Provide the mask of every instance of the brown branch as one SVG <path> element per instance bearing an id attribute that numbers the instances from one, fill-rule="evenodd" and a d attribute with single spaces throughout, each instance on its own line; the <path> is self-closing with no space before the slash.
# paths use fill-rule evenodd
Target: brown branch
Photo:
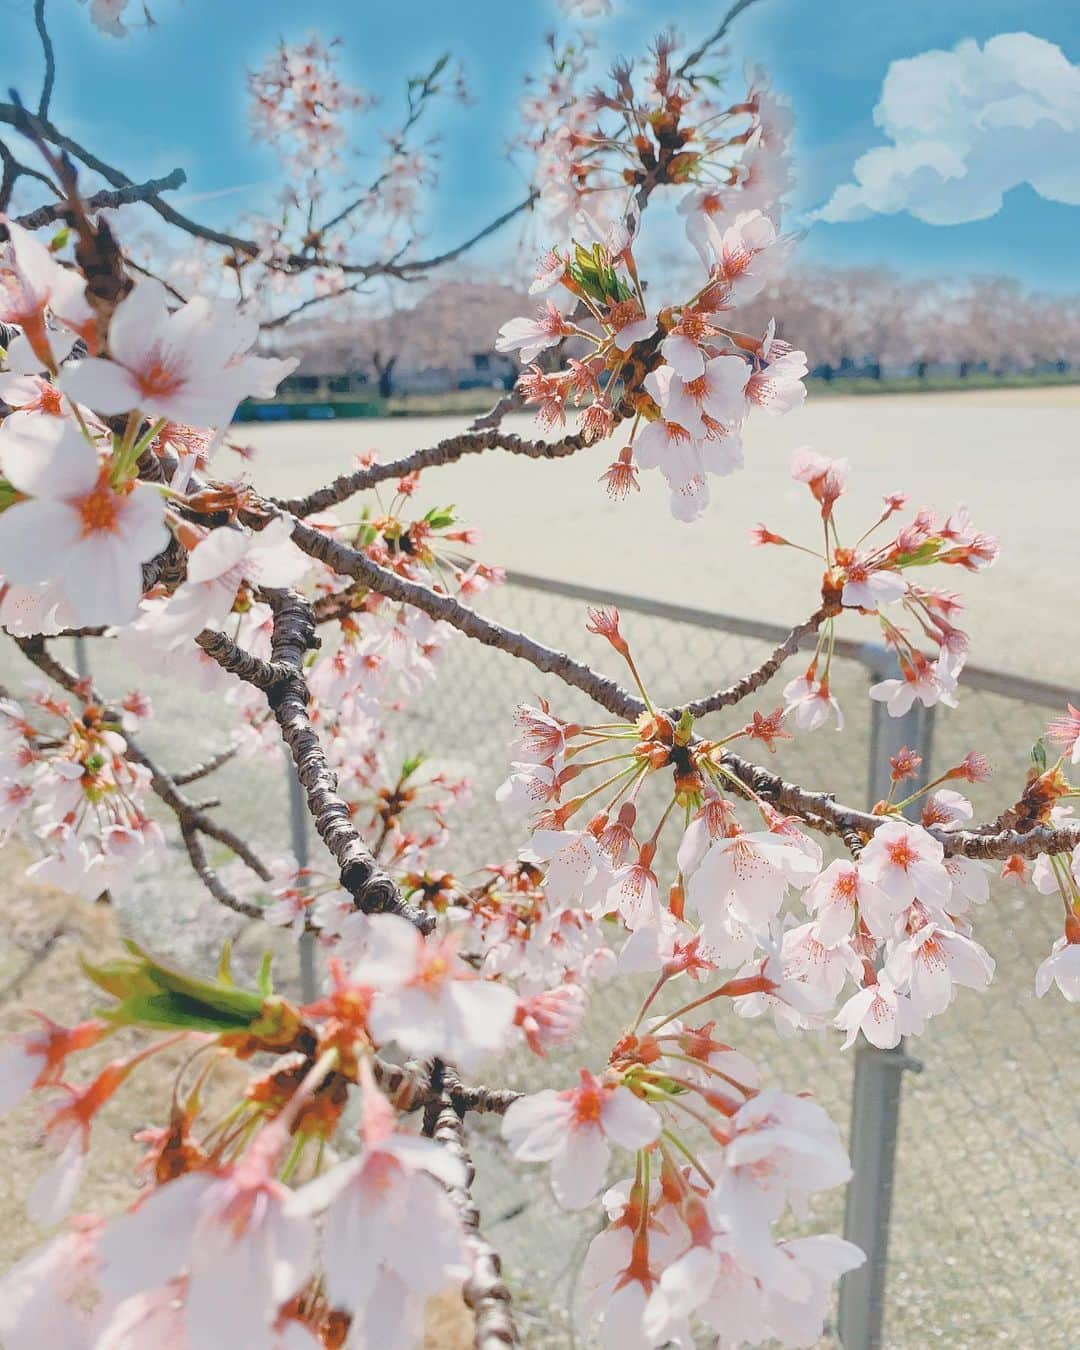
<path id="1" fill-rule="evenodd" d="M 353 577 L 387 598 L 409 604 L 437 619 L 443 619 L 462 632 L 485 645 L 497 647 L 583 691 L 614 715 L 634 720 L 644 709 L 644 704 L 615 683 L 567 655 L 547 647 L 524 634 L 507 629 L 487 619 L 450 597 L 404 579 L 372 562 L 366 555 L 299 521 L 294 524 L 292 539 L 301 550 L 325 563 L 340 575 Z"/>
<path id="2" fill-rule="evenodd" d="M 297 521 L 292 538 L 301 550 L 324 562 L 340 575 L 353 577 L 377 593 L 412 606 L 485 645 L 495 647 L 582 691 L 614 716 L 633 721 L 646 710 L 642 700 L 584 664 L 525 635 L 492 622 L 451 597 L 406 580 L 374 563 L 365 555 Z M 806 789 L 728 750 L 719 760 L 731 780 L 749 796 L 762 798 L 779 810 L 796 816 L 816 830 L 845 837 L 855 832 L 869 838 L 886 819 L 837 802 L 833 794 Z M 979 858 L 1004 858 L 1015 852 L 1025 856 L 1070 850 L 1080 839 L 1080 825 L 1054 830 L 1041 826 L 1026 831 L 1001 831 L 991 835 L 933 828 L 929 832 L 942 843 L 947 853 Z"/>
<path id="3" fill-rule="evenodd" d="M 264 332 L 284 326 L 301 314 L 332 299 L 338 299 L 345 295 L 360 293 L 365 283 L 364 278 L 338 291 L 330 291 L 310 296 L 287 311 L 270 320 L 260 323 L 260 327 Z"/>
<path id="4" fill-rule="evenodd" d="M 204 629 L 195 638 L 195 643 L 223 669 L 265 693 L 290 676 L 290 671 L 283 666 L 277 666 L 253 655 L 220 631 Z"/>
<path id="5" fill-rule="evenodd" d="M 533 205 L 536 196 L 532 194 L 459 245 L 431 257 L 403 262 L 341 262 L 316 253 L 289 253 L 281 270 L 296 273 L 320 267 L 332 267 L 338 271 L 363 278 L 385 276 L 404 280 L 452 261 Z M 137 186 L 133 180 L 60 130 L 46 116 L 35 116 L 14 103 L 0 102 L 0 122 L 30 131 L 100 175 L 116 189 L 130 189 Z M 141 199 L 168 223 L 197 238 L 219 245 L 247 258 L 258 257 L 263 250 L 257 242 L 203 224 L 178 211 L 156 192 Z"/>
<path id="6" fill-rule="evenodd" d="M 405 917 L 423 933 L 431 932 L 435 919 L 402 899 L 392 878 L 380 868 L 355 826 L 347 803 L 337 791 L 338 784 L 308 713 L 309 692 L 302 668 L 308 651 L 319 646 L 312 603 L 294 591 L 266 590 L 260 593 L 274 611 L 270 662 L 254 657 L 222 634 L 205 629 L 196 639 L 199 646 L 225 669 L 264 692 L 307 798 L 307 804 L 318 834 L 339 865 L 341 885 L 352 895 L 356 907 L 366 913 L 387 912 Z"/>
<path id="7" fill-rule="evenodd" d="M 524 399 L 516 387 L 500 397 L 488 412 L 476 417 L 467 430 L 471 432 L 497 428 L 507 414 L 525 409 Z"/>
<path id="8" fill-rule="evenodd" d="M 738 703 L 766 684 L 787 659 L 797 651 L 807 637 L 816 633 L 825 619 L 836 611 L 822 607 L 804 622 L 794 627 L 788 635 L 761 664 L 727 688 L 684 705 L 683 710 L 696 718 Z"/>
<path id="9" fill-rule="evenodd" d="M 690 77 L 692 84 L 693 78 L 690 72 L 727 34 L 731 26 L 741 13 L 754 4 L 757 0 L 736 0 L 724 17 L 719 25 L 694 51 L 689 54 L 675 73 L 677 79 Z"/>
<path id="10" fill-rule="evenodd" d="M 20 162 L 2 139 L 0 142 L 0 162 L 2 169 L 0 176 L 0 211 L 6 211 L 11 199 L 16 183 L 20 177 L 30 177 L 42 183 L 54 193 L 58 192 L 57 187 L 47 175 Z"/>
<path id="11" fill-rule="evenodd" d="M 104 189 L 86 198 L 83 203 L 84 209 L 89 212 L 143 202 L 163 191 L 178 188 L 186 182 L 186 174 L 182 169 L 178 168 L 161 178 L 114 189 Z M 31 231 L 62 219 L 71 219 L 72 213 L 67 201 L 44 205 L 16 219 L 16 223 Z"/>
<path id="12" fill-rule="evenodd" d="M 557 459 L 574 454 L 587 444 L 580 434 L 570 435 L 559 441 L 531 440 L 495 429 L 462 432 L 396 460 L 374 464 L 339 477 L 330 484 L 303 497 L 277 501 L 277 505 L 294 515 L 303 517 L 328 509 L 360 491 L 388 479 L 399 478 L 414 471 L 453 463 L 468 455 L 498 449 L 528 458 Z"/>
<path id="13" fill-rule="evenodd" d="M 179 786 L 185 786 L 191 783 L 202 779 L 212 774 L 232 760 L 238 752 L 238 746 L 234 744 L 225 748 L 209 758 L 188 770 L 172 774 L 173 783 Z"/>
<path id="14" fill-rule="evenodd" d="M 38 108 L 38 115 L 43 118 L 47 117 L 55 80 L 55 55 L 52 41 L 47 26 L 44 12 L 45 0 L 34 0 L 34 20 L 42 47 L 45 66 L 42 88 Z"/>
<path id="15" fill-rule="evenodd" d="M 434 1118 L 433 1137 L 461 1163 L 465 1171 L 464 1185 L 446 1187 L 459 1212 L 473 1258 L 472 1269 L 461 1291 L 475 1318 L 474 1346 L 479 1350 L 504 1350 L 519 1344 L 512 1314 L 510 1293 L 502 1277 L 500 1257 L 480 1232 L 479 1214 L 470 1190 L 476 1172 L 466 1146 L 463 1120 L 450 1097 L 444 1093 Z"/>

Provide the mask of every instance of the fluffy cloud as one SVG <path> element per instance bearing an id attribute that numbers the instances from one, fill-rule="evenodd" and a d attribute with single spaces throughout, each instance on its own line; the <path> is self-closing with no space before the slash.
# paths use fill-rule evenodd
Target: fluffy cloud
<path id="1" fill-rule="evenodd" d="M 852 168 L 853 181 L 839 186 L 815 218 L 828 222 L 860 220 L 876 213 L 906 212 L 930 224 L 948 225 L 990 217 L 1000 209 L 1004 192 L 1025 182 L 1046 199 L 1080 206 L 1080 66 L 1071 64 L 1057 45 L 1022 32 L 996 35 L 983 46 L 964 39 L 953 51 L 932 50 L 890 64 L 873 118 L 891 144 L 875 147 L 858 158 Z"/>

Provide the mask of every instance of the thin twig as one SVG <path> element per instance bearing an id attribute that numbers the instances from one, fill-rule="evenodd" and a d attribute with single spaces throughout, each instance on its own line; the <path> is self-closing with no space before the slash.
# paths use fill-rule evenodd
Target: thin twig
<path id="1" fill-rule="evenodd" d="M 757 1 L 755 0 L 736 0 L 719 25 L 695 50 L 688 55 L 676 72 L 676 78 L 680 79 L 690 77 L 692 82 L 691 72 L 694 66 L 706 56 L 713 47 L 723 40 L 735 20 L 739 15 Z"/>
<path id="2" fill-rule="evenodd" d="M 208 776 L 215 772 L 233 759 L 238 752 L 238 745 L 232 744 L 189 770 L 172 774 L 173 782 L 178 786 L 185 786 Z"/>
<path id="3" fill-rule="evenodd" d="M 683 710 L 696 718 L 738 703 L 766 684 L 786 660 L 796 652 L 806 638 L 816 633 L 830 612 L 823 606 L 801 624 L 795 626 L 787 636 L 761 664 L 728 687 L 684 705 Z"/>
<path id="4" fill-rule="evenodd" d="M 47 118 L 55 79 L 55 55 L 52 41 L 47 26 L 44 12 L 46 0 L 34 0 L 34 21 L 42 45 L 45 67 L 42 88 L 38 106 L 38 115 L 42 118 Z"/>
<path id="5" fill-rule="evenodd" d="M 399 478 L 421 469 L 449 464 L 469 455 L 496 449 L 527 458 L 556 459 L 570 456 L 585 447 L 586 441 L 577 433 L 558 441 L 531 440 L 495 429 L 466 431 L 392 461 L 377 463 L 341 476 L 328 485 L 305 496 L 274 502 L 292 515 L 307 516 L 325 510 L 344 501 L 357 492 L 388 479 Z"/>
<path id="6" fill-rule="evenodd" d="M 142 183 L 114 189 L 104 189 L 86 198 L 83 204 L 86 211 L 90 212 L 143 202 L 163 191 L 179 188 L 186 182 L 186 174 L 182 169 L 176 168 L 164 177 Z M 15 220 L 26 229 L 35 230 L 55 221 L 68 218 L 72 212 L 67 202 L 43 205 Z"/>

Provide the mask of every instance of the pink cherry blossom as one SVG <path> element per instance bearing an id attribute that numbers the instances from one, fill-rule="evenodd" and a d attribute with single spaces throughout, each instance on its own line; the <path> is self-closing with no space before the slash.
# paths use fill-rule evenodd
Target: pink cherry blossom
<path id="1" fill-rule="evenodd" d="M 107 416 L 138 410 L 149 416 L 201 427 L 226 426 L 241 399 L 249 393 L 272 394 L 279 380 L 295 368 L 296 360 L 257 358 L 245 354 L 257 335 L 257 326 L 239 318 L 234 308 L 215 307 L 203 298 L 192 299 L 176 311 L 169 311 L 165 288 L 155 280 L 144 280 L 117 306 L 109 327 L 110 359 L 90 357 L 65 367 L 58 382 L 65 394 Z"/>
<path id="2" fill-rule="evenodd" d="M 1055 982 L 1064 998 L 1071 1003 L 1080 1002 L 1080 926 L 1074 923 L 1071 929 L 1055 941 L 1050 954 L 1039 966 L 1036 973 L 1035 988 L 1038 997 L 1043 997 Z"/>
<path id="3" fill-rule="evenodd" d="M 914 664 L 905 665 L 902 679 L 887 679 L 872 686 L 869 692 L 871 699 L 885 703 L 890 716 L 902 716 L 910 710 L 916 700 L 928 708 L 942 703 L 949 707 L 957 707 L 954 693 L 964 659 L 943 651 L 932 664 L 920 655 Z"/>
<path id="4" fill-rule="evenodd" d="M 856 911 L 872 934 L 880 938 L 890 936 L 895 920 L 904 907 L 866 877 L 856 863 L 836 859 L 808 886 L 803 895 L 804 903 L 810 912 L 816 914 L 815 937 L 828 948 L 850 934 Z"/>
<path id="5" fill-rule="evenodd" d="M 831 715 L 835 718 L 837 731 L 842 731 L 844 724 L 843 712 L 836 698 L 832 695 L 827 680 L 819 681 L 809 673 L 791 681 L 784 687 L 785 715 L 793 715 L 797 726 L 804 731 L 814 731 L 825 725 Z"/>
<path id="6" fill-rule="evenodd" d="M 361 1150 L 301 1189 L 298 1202 L 311 1214 L 322 1214 L 322 1273 L 329 1302 L 356 1318 L 371 1345 L 405 1348 L 415 1343 L 427 1299 L 468 1272 L 469 1262 L 461 1221 L 446 1188 L 466 1185 L 464 1164 L 435 1141 L 398 1130 L 396 1112 L 378 1090 L 366 1065 L 362 1072 Z"/>
<path id="7" fill-rule="evenodd" d="M 21 428 L 17 437 L 3 438 L 0 459 L 5 477 L 28 498 L 8 507 L 0 516 L 0 570 L 11 582 L 28 587 L 54 581 L 60 588 L 77 624 L 123 624 L 133 617 L 142 591 L 141 565 L 163 549 L 168 541 L 161 496 L 153 485 L 136 482 L 114 487 L 97 453 L 70 421 L 41 416 Z M 47 551 L 40 546 L 43 539 L 50 541 Z"/>
<path id="8" fill-rule="evenodd" d="M 877 828 L 860 857 L 860 872 L 889 896 L 896 903 L 907 907 L 916 898 L 942 906 L 947 905 L 951 892 L 951 882 L 943 861 L 944 847 L 920 826 L 900 821 L 888 821 Z"/>
<path id="9" fill-rule="evenodd" d="M 283 1129 L 271 1123 L 237 1163 L 218 1171 L 191 1171 L 154 1189 L 127 1213 L 109 1223 L 98 1250 L 103 1264 L 99 1283 L 106 1294 L 119 1299 L 159 1288 L 186 1270 L 185 1323 L 190 1350 L 218 1350 L 225 1340 L 258 1350 L 275 1350 L 273 1326 L 279 1309 L 300 1291 L 313 1272 L 316 1255 L 315 1229 L 302 1198 L 278 1182 L 274 1175 L 288 1139 Z"/>
<path id="10" fill-rule="evenodd" d="M 516 995 L 508 986 L 482 979 L 457 956 L 457 941 L 451 938 L 426 940 L 410 922 L 395 915 L 377 914 L 370 917 L 367 952 L 352 972 L 352 980 L 376 990 L 369 1021 L 373 1034 L 380 1040 L 393 1040 L 411 1054 L 427 1057 L 440 1055 L 467 1070 L 475 1069 L 483 1058 L 506 1044 L 515 1013 Z"/>
<path id="11" fill-rule="evenodd" d="M 765 928 L 778 911 L 788 887 L 806 887 L 817 871 L 817 864 L 796 844 L 771 831 L 760 831 L 719 838 L 712 843 L 688 879 L 687 901 L 708 925 L 711 919 L 723 918 L 728 911 L 736 920 L 753 928 Z"/>
<path id="12" fill-rule="evenodd" d="M 973 940 L 954 930 L 931 921 L 923 924 L 910 936 L 894 944 L 886 962 L 886 971 L 896 987 L 907 991 L 916 1013 L 921 1017 L 931 1017 L 944 1012 L 952 1000 L 957 985 L 978 989 L 986 989 L 992 978 L 996 964 L 986 951 Z"/>
<path id="13" fill-rule="evenodd" d="M 876 981 L 861 989 L 846 1002 L 835 1018 L 834 1026 L 848 1033 L 842 1048 L 847 1049 L 853 1045 L 860 1031 L 872 1045 L 884 1049 L 894 1048 L 904 1035 L 922 1033 L 924 1022 L 906 994 L 900 994 L 885 971 L 877 973 Z"/>
<path id="14" fill-rule="evenodd" d="M 503 325 L 496 339 L 495 347 L 498 352 L 520 352 L 521 360 L 526 364 L 531 362 L 544 350 L 555 345 L 565 336 L 574 332 L 573 327 L 567 322 L 553 302 L 549 301 L 546 306 L 540 309 L 536 319 L 516 318 Z"/>
<path id="15" fill-rule="evenodd" d="M 558 1202 L 568 1209 L 582 1209 L 601 1189 L 610 1160 L 612 1143 L 632 1151 L 650 1145 L 660 1132 L 660 1120 L 655 1111 L 623 1086 L 606 1083 L 582 1069 L 579 1087 L 560 1092 L 548 1089 L 522 1098 L 511 1105 L 503 1120 L 502 1133 L 515 1157 L 524 1162 L 551 1162 L 551 1183 Z"/>

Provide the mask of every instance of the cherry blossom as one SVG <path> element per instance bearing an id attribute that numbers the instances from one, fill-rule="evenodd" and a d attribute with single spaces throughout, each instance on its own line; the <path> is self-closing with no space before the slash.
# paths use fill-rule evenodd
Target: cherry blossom
<path id="1" fill-rule="evenodd" d="M 445 1189 L 465 1184 L 464 1166 L 432 1140 L 396 1129 L 396 1114 L 365 1069 L 363 1076 L 363 1108 L 361 1120 L 361 1151 L 302 1188 L 297 1201 L 311 1213 L 322 1215 L 322 1267 L 327 1296 L 334 1306 L 348 1311 L 371 1343 L 388 1347 L 413 1345 L 421 1329 L 425 1301 L 468 1270 L 469 1263 L 460 1219 Z"/>
<path id="2" fill-rule="evenodd" d="M 115 487 L 96 450 L 68 420 L 39 417 L 2 441 L 0 460 L 6 478 L 27 497 L 0 513 L 0 570 L 10 581 L 23 586 L 57 583 L 78 624 L 124 623 L 133 617 L 142 592 L 141 565 L 163 549 L 168 540 L 161 497 L 153 485 L 130 481 Z M 49 554 L 43 554 L 39 544 L 43 537 L 52 541 Z"/>
<path id="3" fill-rule="evenodd" d="M 212 1350 L 225 1335 L 252 1346 L 274 1347 L 273 1325 L 279 1309 L 302 1288 L 313 1270 L 316 1252 L 315 1230 L 301 1196 L 277 1182 L 273 1174 L 286 1142 L 272 1124 L 237 1164 L 219 1172 L 201 1171 L 185 1174 L 147 1194 L 131 1211 L 110 1223 L 99 1244 L 101 1289 L 117 1299 L 159 1288 L 186 1269 L 187 1279 L 184 1304 L 186 1337 L 193 1350 Z"/>
<path id="4" fill-rule="evenodd" d="M 837 731 L 842 731 L 844 724 L 843 714 L 838 702 L 832 694 L 827 680 L 817 680 L 816 675 L 808 672 L 805 676 L 792 680 L 784 687 L 785 715 L 792 715 L 798 727 L 805 731 L 814 731 L 825 725 L 831 716 L 835 718 Z"/>
<path id="5" fill-rule="evenodd" d="M 1063 997 L 1070 1003 L 1080 1002 L 1080 932 L 1074 920 L 1063 936 L 1056 940 L 1048 957 L 1041 963 L 1036 972 L 1035 989 L 1038 997 L 1042 998 L 1055 982 Z"/>
<path id="6" fill-rule="evenodd" d="M 884 1050 L 895 1047 L 904 1035 L 922 1033 L 924 1022 L 906 994 L 900 994 L 886 972 L 879 972 L 874 979 L 851 997 L 840 1010 L 833 1023 L 836 1027 L 848 1033 L 842 1048 L 847 1049 L 853 1045 L 860 1031 L 871 1044 Z"/>
<path id="7" fill-rule="evenodd" d="M 653 1109 L 623 1086 L 603 1082 L 582 1069 L 579 1087 L 560 1092 L 549 1089 L 524 1097 L 511 1106 L 504 1117 L 502 1132 L 515 1157 L 524 1162 L 551 1162 L 551 1185 L 558 1201 L 568 1209 L 581 1209 L 595 1197 L 603 1184 L 611 1156 L 610 1144 L 632 1150 L 648 1146 L 659 1134 L 660 1121 Z"/>
<path id="8" fill-rule="evenodd" d="M 944 864 L 944 847 L 920 826 L 900 821 L 889 821 L 878 827 L 860 857 L 860 871 L 895 903 L 906 906 L 918 897 L 927 902 L 944 905 L 948 902 L 951 892 L 951 882 Z"/>
<path id="9" fill-rule="evenodd" d="M 835 945 L 851 932 L 856 915 L 876 937 L 884 939 L 891 934 L 895 920 L 902 909 L 881 887 L 868 880 L 856 863 L 834 860 L 811 882 L 803 893 L 803 900 L 808 910 L 818 916 L 813 935 L 827 948 Z"/>
<path id="10" fill-rule="evenodd" d="M 995 966 L 993 959 L 974 941 L 949 927 L 931 921 L 922 924 L 906 939 L 894 944 L 886 962 L 886 970 L 896 986 L 907 990 L 913 1006 L 920 1017 L 930 1017 L 944 1012 L 953 998 L 956 984 L 982 990 L 990 983 Z"/>
<path id="11" fill-rule="evenodd" d="M 117 307 L 109 327 L 109 358 L 89 357 L 64 367 L 58 382 L 65 394 L 107 416 L 138 410 L 152 417 L 199 426 L 221 427 L 228 423 L 239 401 L 248 393 L 272 393 L 280 380 L 296 366 L 296 359 L 281 360 L 245 355 L 258 332 L 255 324 L 240 319 L 235 310 L 219 308 L 198 297 L 170 313 L 165 288 L 155 280 L 143 280 Z"/>
<path id="12" fill-rule="evenodd" d="M 550 300 L 538 313 L 538 318 L 534 320 L 520 318 L 510 321 L 501 328 L 495 344 L 497 351 L 504 352 L 520 351 L 523 362 L 531 362 L 543 351 L 557 344 L 561 339 L 575 331 Z"/>
<path id="13" fill-rule="evenodd" d="M 515 1014 L 516 996 L 510 987 L 479 978 L 456 954 L 457 943 L 450 937 L 431 944 L 409 922 L 394 915 L 375 915 L 368 925 L 368 951 L 351 973 L 354 981 L 377 989 L 371 1012 L 371 1029 L 380 1040 L 394 1040 L 412 1055 L 441 1055 L 467 1069 L 475 1068 L 486 1055 L 504 1046 Z"/>

